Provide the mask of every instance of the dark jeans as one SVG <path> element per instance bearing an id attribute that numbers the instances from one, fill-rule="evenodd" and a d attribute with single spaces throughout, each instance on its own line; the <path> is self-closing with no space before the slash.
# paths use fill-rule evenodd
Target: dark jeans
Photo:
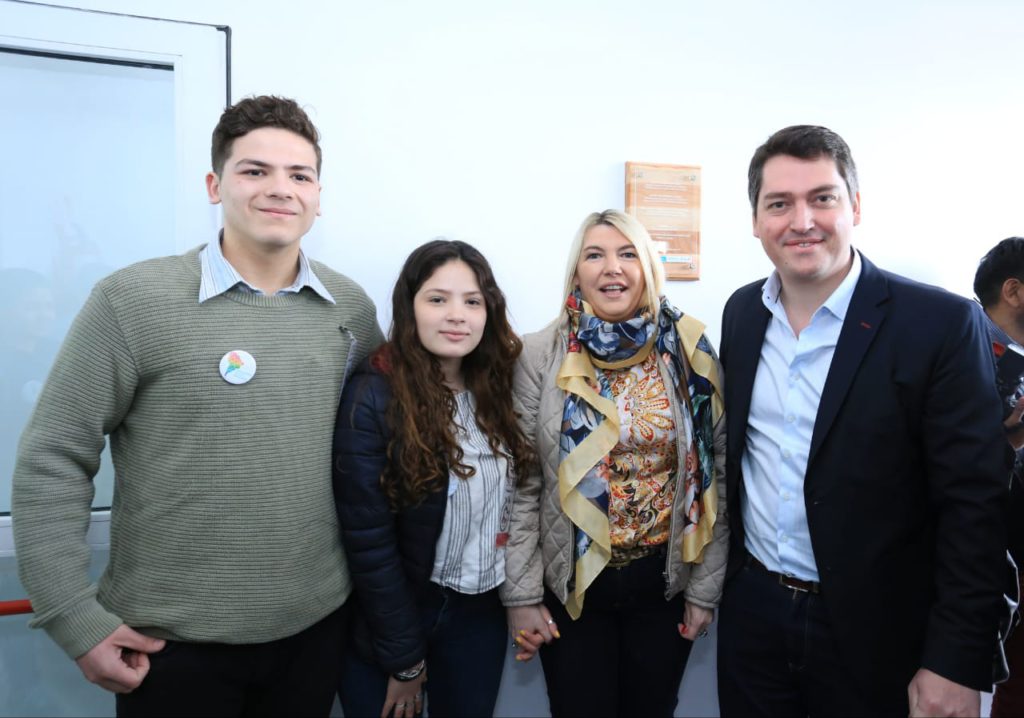
<path id="1" fill-rule="evenodd" d="M 420 603 L 421 616 L 427 640 L 427 681 L 425 685 L 425 709 L 432 718 L 455 716 L 477 717 L 493 715 L 505 659 L 505 651 L 510 649 L 511 641 L 507 633 L 505 613 L 495 590 L 475 595 L 464 594 L 430 583 Z M 345 718 L 379 718 L 386 698 L 388 675 L 378 667 L 349 651 L 342 660 L 339 694 Z"/>
<path id="2" fill-rule="evenodd" d="M 748 563 L 727 583 L 719 613 L 718 642 L 718 681 L 720 709 L 722 717 L 749 716 L 908 715 L 909 709 L 905 687 L 880 705 L 867 698 L 851 677 L 848 666 L 838 651 L 823 595 L 797 591 L 780 585 L 776 577 Z"/>
<path id="3" fill-rule="evenodd" d="M 331 710 L 337 678 L 337 668 L 345 639 L 347 608 L 343 607 L 321 621 L 293 636 L 261 644 L 238 645 L 168 641 L 162 651 L 150 655 L 151 669 L 140 686 L 130 694 L 119 694 L 116 698 L 117 715 L 122 718 L 141 716 L 328 716 Z"/>
<path id="4" fill-rule="evenodd" d="M 545 602 L 558 626 L 561 638 L 541 648 L 540 653 L 547 686 L 551 714 L 556 718 L 567 716 L 672 716 L 678 701 L 678 691 L 692 645 L 679 635 L 677 625 L 683 621 L 685 601 L 682 594 L 665 601 L 664 553 L 638 559 L 621 568 L 605 568 L 586 592 L 581 616 L 575 622 L 569 617 L 560 601 L 550 592 L 546 593 Z"/>

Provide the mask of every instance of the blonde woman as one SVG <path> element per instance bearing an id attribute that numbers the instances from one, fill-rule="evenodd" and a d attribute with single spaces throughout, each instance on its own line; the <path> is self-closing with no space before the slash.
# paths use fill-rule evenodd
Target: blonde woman
<path id="1" fill-rule="evenodd" d="M 724 473 L 724 424 L 720 365 L 699 321 L 679 311 L 663 296 L 663 271 L 649 234 L 638 221 L 620 211 L 609 210 L 586 217 L 570 249 L 562 312 L 545 330 L 526 336 L 515 379 L 515 395 L 523 429 L 535 447 L 540 465 L 521 480 L 516 490 L 502 595 L 520 661 L 540 650 L 552 715 L 672 715 L 692 641 L 705 635 L 720 597 L 726 566 L 728 537 Z"/>

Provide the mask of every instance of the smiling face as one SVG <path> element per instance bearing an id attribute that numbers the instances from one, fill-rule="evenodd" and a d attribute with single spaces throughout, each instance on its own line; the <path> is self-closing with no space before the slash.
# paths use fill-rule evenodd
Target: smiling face
<path id="1" fill-rule="evenodd" d="M 839 285 L 852 264 L 851 243 L 853 229 L 860 221 L 859 193 L 852 198 L 833 160 L 827 157 L 806 160 L 787 155 L 776 155 L 767 161 L 763 167 L 761 191 L 756 204 L 753 222 L 754 236 L 759 238 L 766 253 L 778 271 L 784 288 L 813 287 L 829 293 Z"/>
<path id="2" fill-rule="evenodd" d="M 421 286 L 414 296 L 413 305 L 418 338 L 426 350 L 439 359 L 447 381 L 452 385 L 461 385 L 461 360 L 476 349 L 482 338 L 487 319 L 486 304 L 475 274 L 469 265 L 460 260 L 452 260 L 440 266 Z"/>
<path id="3" fill-rule="evenodd" d="M 617 322 L 634 317 L 645 297 L 645 283 L 642 266 L 636 247 L 618 230 L 610 225 L 598 224 L 587 230 L 576 267 L 575 279 L 583 298 L 593 309 L 595 316 L 604 321 Z"/>
<path id="4" fill-rule="evenodd" d="M 320 187 L 316 170 L 317 158 L 313 145 L 302 136 L 285 129 L 265 127 L 250 132 L 234 140 L 231 151 L 220 174 L 211 171 L 206 178 L 210 202 L 223 206 L 225 244 L 252 253 L 267 253 L 298 246 L 299 241 L 309 230 L 319 210 Z"/>

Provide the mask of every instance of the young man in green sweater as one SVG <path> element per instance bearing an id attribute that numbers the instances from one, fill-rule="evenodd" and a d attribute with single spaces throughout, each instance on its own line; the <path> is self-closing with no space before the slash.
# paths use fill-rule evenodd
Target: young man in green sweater
<path id="1" fill-rule="evenodd" d="M 15 472 L 12 509 L 20 575 L 35 608 L 34 626 L 44 628 L 92 681 L 117 694 L 118 715 L 329 714 L 351 580 L 340 545 L 331 485 L 332 429 L 345 374 L 382 341 L 373 304 L 358 284 L 303 255 L 299 243 L 319 213 L 321 153 L 316 128 L 295 101 L 256 96 L 226 109 L 213 133 L 212 170 L 205 178 L 210 202 L 222 204 L 224 225 L 220 238 L 182 255 L 145 261 L 120 270 L 98 283 L 70 330 L 21 441 Z M 87 534 L 94 477 L 108 435 L 115 469 L 109 564 L 97 585 L 89 582 Z"/>

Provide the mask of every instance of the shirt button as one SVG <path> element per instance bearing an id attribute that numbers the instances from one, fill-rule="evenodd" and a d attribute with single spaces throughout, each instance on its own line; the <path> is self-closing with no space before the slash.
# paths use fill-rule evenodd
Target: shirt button
<path id="1" fill-rule="evenodd" d="M 787 493 L 785 490 L 782 494 L 782 499 L 785 501 L 789 501 L 791 496 L 788 491 Z"/>
<path id="2" fill-rule="evenodd" d="M 780 542 L 782 543 L 786 543 L 788 542 L 788 538 L 786 535 L 782 535 L 780 538 Z"/>
<path id="3" fill-rule="evenodd" d="M 791 457 L 791 452 L 787 449 L 783 449 L 782 453 L 783 457 L 787 459 Z"/>
<path id="4" fill-rule="evenodd" d="M 795 416 L 791 414 L 786 416 L 786 421 L 789 423 L 793 423 L 795 420 Z"/>
<path id="5" fill-rule="evenodd" d="M 795 383 L 798 379 L 798 375 L 795 373 L 789 375 L 789 381 L 793 383 Z"/>

